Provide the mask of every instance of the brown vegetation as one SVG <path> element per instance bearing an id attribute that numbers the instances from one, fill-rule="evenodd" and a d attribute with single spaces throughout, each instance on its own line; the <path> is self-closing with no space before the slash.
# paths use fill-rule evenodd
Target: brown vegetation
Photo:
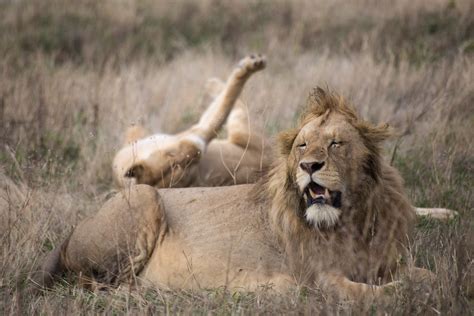
<path id="1" fill-rule="evenodd" d="M 259 1 L 134 1 L 79 1 L 49 0 L 34 3 L 30 1 L 2 2 L 0 8 L 0 250 L 0 314 L 40 312 L 49 314 L 72 312 L 140 313 L 153 312 L 269 313 L 278 312 L 311 313 L 351 309 L 345 303 L 328 300 L 318 289 L 305 289 L 286 296 L 275 296 L 266 291 L 232 294 L 221 288 L 189 292 L 170 292 L 153 289 L 122 289 L 92 293 L 65 282 L 41 296 L 32 296 L 24 290 L 27 275 L 47 251 L 64 239 L 81 218 L 96 211 L 112 188 L 111 161 L 120 144 L 123 129 L 131 123 L 139 121 L 153 131 L 177 132 L 194 123 L 207 104 L 202 100 L 205 80 L 212 76 L 224 77 L 239 58 L 254 50 L 268 55 L 268 69 L 255 77 L 244 93 L 254 125 L 262 125 L 269 136 L 294 124 L 310 90 L 316 85 L 328 86 L 351 99 L 361 115 L 374 121 L 388 121 L 400 133 L 386 149 L 387 157 L 402 173 L 414 205 L 448 207 L 460 211 L 460 217 L 448 223 L 420 221 L 411 251 L 419 265 L 438 272 L 437 285 L 427 298 L 409 284 L 396 292 L 396 306 L 364 306 L 371 310 L 404 313 L 465 313 L 473 308 L 473 241 L 474 127 L 474 5 L 468 0 L 373 1 Z"/>

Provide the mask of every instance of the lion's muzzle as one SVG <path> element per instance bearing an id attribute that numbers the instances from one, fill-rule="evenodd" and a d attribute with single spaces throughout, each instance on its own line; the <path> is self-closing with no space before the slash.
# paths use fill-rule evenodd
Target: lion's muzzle
<path id="1" fill-rule="evenodd" d="M 325 187 L 321 185 L 314 182 L 310 182 L 304 191 L 305 200 L 308 208 L 312 205 L 317 204 L 326 204 L 332 206 L 336 208 L 341 208 L 341 191 L 332 191 Z"/>

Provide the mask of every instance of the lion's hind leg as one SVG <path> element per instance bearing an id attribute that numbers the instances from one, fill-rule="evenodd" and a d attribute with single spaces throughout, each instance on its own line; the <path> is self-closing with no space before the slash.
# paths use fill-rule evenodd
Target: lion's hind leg
<path id="1" fill-rule="evenodd" d="M 213 101 L 201 117 L 197 125 L 192 128 L 192 132 L 202 138 L 206 143 L 214 138 L 228 117 L 246 82 L 252 74 L 264 68 L 266 63 L 265 57 L 258 55 L 252 55 L 242 59 L 234 69 L 221 89 L 219 82 L 215 83 L 211 83 L 211 87 L 207 89 L 211 92 L 219 91 L 215 96 Z"/>
<path id="2" fill-rule="evenodd" d="M 257 150 L 261 151 L 263 147 L 263 136 L 254 128 L 250 124 L 249 112 L 246 104 L 239 98 L 235 102 L 234 107 L 230 113 L 226 123 L 227 136 L 227 140 L 231 143 L 243 148 L 244 149 Z M 224 82 L 217 78 L 212 78 L 207 81 L 205 89 L 207 94 L 214 98 L 216 98 L 221 93 L 225 86 Z"/>
<path id="3" fill-rule="evenodd" d="M 156 242 L 162 237 L 166 230 L 166 221 L 164 215 L 162 202 L 156 190 L 146 185 L 137 185 L 119 192 L 104 204 L 95 215 L 84 220 L 75 228 L 66 245 L 61 252 L 60 263 L 65 269 L 79 274 L 81 280 L 91 280 L 109 284 L 115 284 L 126 281 L 131 281 L 143 268 L 150 257 Z"/>

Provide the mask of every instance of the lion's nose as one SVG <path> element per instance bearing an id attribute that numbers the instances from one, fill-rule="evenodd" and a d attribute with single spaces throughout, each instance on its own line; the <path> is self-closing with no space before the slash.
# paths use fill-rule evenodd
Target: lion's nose
<path id="1" fill-rule="evenodd" d="M 302 162 L 300 163 L 300 167 L 310 175 L 319 170 L 324 166 L 324 162 L 319 162 L 313 161 L 315 162 Z"/>

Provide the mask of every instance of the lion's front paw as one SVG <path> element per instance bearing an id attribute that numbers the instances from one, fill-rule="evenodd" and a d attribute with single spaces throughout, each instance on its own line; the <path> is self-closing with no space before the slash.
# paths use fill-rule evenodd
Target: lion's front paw
<path id="1" fill-rule="evenodd" d="M 400 288 L 404 285 L 402 281 L 398 280 L 397 281 L 393 281 L 386 284 L 382 285 L 378 287 L 378 292 L 375 294 L 380 297 L 391 296 L 395 295 L 396 292 L 400 290 Z"/>
<path id="2" fill-rule="evenodd" d="M 239 62 L 237 71 L 238 71 L 237 75 L 240 76 L 246 76 L 258 71 L 264 69 L 266 65 L 266 57 L 260 54 L 256 54 L 258 55 L 251 55 L 244 58 Z"/>

